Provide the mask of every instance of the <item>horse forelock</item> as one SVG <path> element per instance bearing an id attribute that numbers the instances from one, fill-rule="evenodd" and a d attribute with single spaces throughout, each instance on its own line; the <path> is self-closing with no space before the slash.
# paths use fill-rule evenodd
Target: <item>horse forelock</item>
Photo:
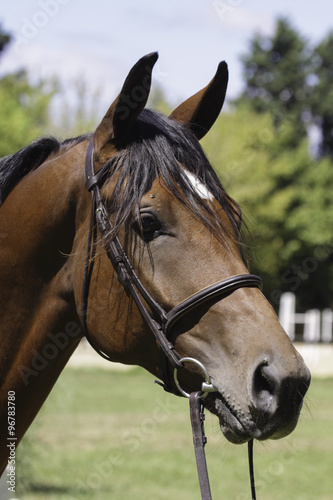
<path id="1" fill-rule="evenodd" d="M 125 148 L 120 151 L 110 162 L 109 175 L 105 182 L 105 187 L 109 201 L 108 206 L 114 218 L 114 230 L 115 234 L 122 226 L 132 220 L 134 214 L 139 214 L 139 207 L 142 196 L 150 190 L 153 182 L 156 178 L 183 204 L 221 240 L 224 240 L 227 234 L 239 242 L 239 234 L 241 219 L 241 213 L 236 203 L 227 195 L 199 143 L 188 127 L 155 111 L 145 109 L 136 121 Z M 232 235 L 222 222 L 221 218 L 214 210 L 210 202 L 213 197 L 218 201 L 226 213 L 233 228 Z"/>

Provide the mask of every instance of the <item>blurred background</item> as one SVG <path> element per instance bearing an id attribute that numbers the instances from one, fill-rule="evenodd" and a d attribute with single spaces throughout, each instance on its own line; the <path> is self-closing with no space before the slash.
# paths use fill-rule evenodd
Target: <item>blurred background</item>
<path id="1" fill-rule="evenodd" d="M 167 113 L 182 101 L 206 85 L 213 76 L 220 60 L 227 60 L 230 76 L 226 104 L 214 127 L 201 143 L 228 193 L 241 205 L 247 227 L 243 236 L 248 246 L 251 271 L 263 277 L 265 294 L 279 315 L 282 323 L 292 340 L 304 342 L 311 348 L 307 353 L 323 376 L 332 375 L 333 236 L 333 5 L 328 0 L 263 2 L 258 0 L 169 0 L 163 3 L 151 0 L 94 1 L 78 0 L 13 0 L 2 7 L 0 19 L 0 156 L 12 154 L 40 135 L 53 135 L 63 139 L 94 130 L 121 87 L 130 68 L 144 54 L 157 50 L 160 56 L 154 71 L 150 106 Z M 308 483 L 309 494 L 290 494 L 293 477 L 286 490 L 281 490 L 281 498 L 333 498 L 333 494 L 324 482 L 328 469 L 311 469 L 312 452 L 309 456 L 308 474 L 318 473 L 324 493 L 313 493 Z M 322 423 L 323 448 L 317 448 L 318 458 L 329 450 L 326 428 Z M 90 498 L 89 494 L 74 496 L 59 487 L 59 494 L 48 498 Z M 278 461 L 285 473 L 289 464 L 285 449 Z M 309 426 L 302 444 L 313 449 L 313 441 L 306 441 L 313 431 Z M 324 409 L 324 420 L 328 422 L 333 414 L 333 405 Z M 318 384 L 318 401 L 327 401 L 322 384 Z M 291 456 L 293 461 L 301 444 L 293 442 Z M 278 487 L 275 493 L 267 493 L 266 499 L 280 498 Z M 280 475 L 271 468 L 271 483 Z M 51 438 L 45 429 L 44 445 Z"/>
<path id="2" fill-rule="evenodd" d="M 121 2 L 98 0 L 92 2 L 73 0 L 14 0 L 2 10 L 0 49 L 0 157 L 12 153 L 40 135 L 52 134 L 64 138 L 93 130 L 118 92 L 130 68 L 144 54 L 157 50 L 161 56 L 154 70 L 153 91 L 149 105 L 166 112 L 207 84 L 214 74 L 219 60 L 227 60 L 230 76 L 227 103 L 217 124 L 202 144 L 228 192 L 240 203 L 252 238 L 245 236 L 251 250 L 251 270 L 264 278 L 265 292 L 275 309 L 279 309 L 281 293 L 295 293 L 297 310 L 301 313 L 314 308 L 321 311 L 332 306 L 333 276 L 333 204 L 331 194 L 333 182 L 333 91 L 332 87 L 333 59 L 332 5 L 326 0 L 318 0 L 315 4 L 298 1 L 261 2 L 257 0 L 172 0 L 164 2 L 126 0 Z"/>

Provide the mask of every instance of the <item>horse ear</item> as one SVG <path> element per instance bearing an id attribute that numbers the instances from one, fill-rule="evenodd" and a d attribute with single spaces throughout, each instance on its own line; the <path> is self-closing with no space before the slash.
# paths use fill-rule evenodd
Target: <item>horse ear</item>
<path id="1" fill-rule="evenodd" d="M 126 140 L 133 126 L 136 119 L 144 108 L 148 99 L 151 83 L 152 69 L 158 58 L 158 53 L 154 52 L 142 57 L 133 67 L 129 73 L 118 96 L 111 105 L 94 134 L 94 149 L 97 154 L 103 149 L 106 144 L 111 142 L 116 146 L 121 146 Z"/>
<path id="2" fill-rule="evenodd" d="M 216 74 L 209 84 L 203 89 L 188 99 L 176 108 L 169 117 L 189 126 L 199 140 L 207 133 L 217 118 L 222 108 L 225 98 L 228 81 L 228 69 L 227 65 L 224 61 L 219 64 Z"/>

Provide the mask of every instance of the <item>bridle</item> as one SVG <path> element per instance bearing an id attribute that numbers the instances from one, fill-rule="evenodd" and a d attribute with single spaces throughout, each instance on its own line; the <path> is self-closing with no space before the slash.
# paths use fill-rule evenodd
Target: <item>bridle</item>
<path id="1" fill-rule="evenodd" d="M 95 219 L 105 245 L 105 249 L 115 271 L 119 281 L 127 293 L 132 297 L 140 312 L 146 324 L 155 336 L 166 359 L 173 368 L 180 369 L 184 366 L 179 355 L 175 350 L 174 345 L 167 339 L 170 331 L 177 321 L 206 302 L 217 297 L 221 300 L 240 287 L 260 287 L 262 281 L 260 277 L 252 274 L 236 275 L 212 284 L 189 297 L 174 307 L 169 312 L 165 311 L 159 303 L 155 301 L 138 277 L 125 252 L 117 236 L 110 239 L 109 235 L 112 231 L 112 225 L 101 197 L 99 185 L 105 174 L 106 169 L 110 169 L 110 163 L 105 164 L 95 175 L 94 166 L 94 158 L 93 142 L 91 138 L 88 146 L 85 161 L 86 186 L 92 197 L 91 214 L 87 253 L 84 272 L 81 301 L 81 319 L 88 341 L 92 340 L 89 334 L 86 321 L 89 287 L 93 263 L 94 241 L 95 237 Z M 165 388 L 175 392 L 168 380 L 164 365 L 161 371 Z M 93 345 L 95 349 L 102 357 L 111 361 L 110 357 Z"/>
<path id="2" fill-rule="evenodd" d="M 218 390 L 211 384 L 209 376 L 201 363 L 193 358 L 181 358 L 174 346 L 168 339 L 171 329 L 182 318 L 209 300 L 217 298 L 222 300 L 240 287 L 260 287 L 262 281 L 260 277 L 252 274 L 245 274 L 233 276 L 214 283 L 197 292 L 174 307 L 169 311 L 165 311 L 161 305 L 152 297 L 137 275 L 126 254 L 117 236 L 110 237 L 112 230 L 112 225 L 101 196 L 100 185 L 111 165 L 109 161 L 95 173 L 93 138 L 91 138 L 86 152 L 85 163 L 86 187 L 91 194 L 91 213 L 81 298 L 81 320 L 86 338 L 97 353 L 105 359 L 112 361 L 111 357 L 96 346 L 90 335 L 87 325 L 87 314 L 89 287 L 93 268 L 96 236 L 96 222 L 102 237 L 107 255 L 112 265 L 118 279 L 128 295 L 132 297 L 146 324 L 155 337 L 161 349 L 161 377 L 164 382 L 159 382 L 166 391 L 176 394 L 190 396 L 193 435 L 197 442 L 202 441 L 197 448 L 202 450 L 205 443 L 203 431 L 203 407 L 202 400 L 208 392 L 214 392 Z M 184 392 L 178 383 L 177 370 L 182 369 L 188 359 L 200 365 L 205 374 L 205 380 L 202 385 L 201 390 L 190 395 Z M 202 471 L 203 483 L 207 483 L 209 474 L 205 473 L 205 462 L 200 451 L 199 464 L 197 459 L 198 472 Z M 202 499 L 211 500 L 209 485 L 202 484 Z M 174 370 L 174 383 L 170 382 L 168 362 Z"/>

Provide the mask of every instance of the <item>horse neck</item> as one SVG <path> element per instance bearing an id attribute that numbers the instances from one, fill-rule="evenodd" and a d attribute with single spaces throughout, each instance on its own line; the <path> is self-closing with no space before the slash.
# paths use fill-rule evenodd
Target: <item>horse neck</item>
<path id="1" fill-rule="evenodd" d="M 16 391 L 17 437 L 21 437 L 44 401 L 60 373 L 82 336 L 73 296 L 72 271 L 70 257 L 75 234 L 77 218 L 77 199 L 86 200 L 88 214 L 88 194 L 83 195 L 84 185 L 84 175 L 83 168 L 85 143 L 81 143 L 60 156 L 50 160 L 21 180 L 8 197 L 0 209 L 1 242 L 0 251 L 0 316 L 2 353 L 0 365 L 0 395 L 3 405 L 0 409 L 0 435 L 5 437 L 7 395 L 8 391 Z"/>

